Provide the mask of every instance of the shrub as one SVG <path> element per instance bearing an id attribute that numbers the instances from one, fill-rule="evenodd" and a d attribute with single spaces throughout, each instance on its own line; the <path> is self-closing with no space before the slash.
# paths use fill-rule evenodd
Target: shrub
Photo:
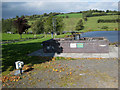
<path id="1" fill-rule="evenodd" d="M 82 19 L 80 19 L 76 26 L 76 30 L 78 31 L 83 29 L 84 28 Z"/>
<path id="2" fill-rule="evenodd" d="M 108 29 L 108 26 L 102 26 L 101 30 L 102 29 Z"/>
<path id="3" fill-rule="evenodd" d="M 66 18 L 69 18 L 69 16 L 66 16 Z"/>
<path id="4" fill-rule="evenodd" d="M 87 21 L 87 17 L 84 17 L 84 21 Z"/>
<path id="5" fill-rule="evenodd" d="M 120 19 L 98 19 L 97 22 L 100 23 L 115 23 L 120 22 Z"/>

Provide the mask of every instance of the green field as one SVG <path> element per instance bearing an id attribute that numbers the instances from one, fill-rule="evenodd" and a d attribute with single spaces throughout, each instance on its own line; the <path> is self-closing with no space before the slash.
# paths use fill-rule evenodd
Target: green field
<path id="1" fill-rule="evenodd" d="M 90 31 L 100 31 L 111 30 L 115 30 L 115 28 L 118 28 L 118 23 L 97 23 L 97 20 L 100 19 L 118 19 L 118 15 L 109 15 L 105 16 L 98 16 L 90 17 L 86 18 L 88 19 L 86 23 L 83 19 L 84 23 L 84 29 L 82 30 L 83 32 Z M 72 18 L 64 18 L 64 31 L 74 31 L 77 23 L 81 18 L 82 20 L 81 16 L 80 18 L 74 17 L 70 17 Z M 104 26 L 107 26 L 109 28 L 107 29 L 100 29 Z"/>
<path id="2" fill-rule="evenodd" d="M 71 14 L 67 14 L 57 15 L 58 16 L 64 16 L 64 17 L 68 16 L 70 18 L 82 18 L 82 13 L 75 13 Z"/>
<path id="3" fill-rule="evenodd" d="M 84 22 L 84 28 L 85 26 L 84 30 L 95 31 L 96 30 L 98 31 L 105 30 L 103 31 L 108 30 L 115 30 L 115 28 L 118 28 L 118 23 L 97 23 L 97 20 L 100 19 L 118 19 L 118 15 L 109 15 L 105 16 L 99 16 L 93 17 L 89 17 L 87 22 Z M 104 26 L 107 26 L 109 28 L 107 29 L 100 29 Z"/>
<path id="4" fill-rule="evenodd" d="M 11 40 L 20 39 L 20 35 L 18 34 L 12 34 L 2 33 L 2 38 L 3 42 L 5 40 Z M 34 38 L 34 35 L 32 34 L 22 34 L 22 38 L 25 38 L 23 39 L 28 38 Z M 43 34 L 38 34 L 35 36 L 39 37 L 44 35 Z"/>

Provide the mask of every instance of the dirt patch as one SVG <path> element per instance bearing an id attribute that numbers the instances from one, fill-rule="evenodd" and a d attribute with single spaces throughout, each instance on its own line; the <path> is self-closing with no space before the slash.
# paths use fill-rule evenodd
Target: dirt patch
<path id="1" fill-rule="evenodd" d="M 34 68 L 34 69 L 27 72 L 25 72 L 19 77 L 20 79 L 16 81 L 8 81 L 3 83 L 3 88 L 6 87 L 13 88 L 11 87 L 18 88 L 22 88 L 20 87 L 27 88 L 58 88 L 62 87 L 77 88 L 118 88 L 118 60 L 116 59 L 104 59 L 98 60 L 94 59 L 96 60 L 57 60 L 51 61 L 44 63 L 40 64 L 36 64 L 30 68 Z"/>

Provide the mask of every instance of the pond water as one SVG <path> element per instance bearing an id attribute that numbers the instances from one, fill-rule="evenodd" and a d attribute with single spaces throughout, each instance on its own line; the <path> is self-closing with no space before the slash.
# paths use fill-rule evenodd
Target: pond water
<path id="1" fill-rule="evenodd" d="M 82 34 L 82 37 L 103 37 L 107 38 L 110 42 L 118 42 L 118 31 L 94 31 L 92 32 L 87 32 Z M 119 31 L 119 33 L 120 33 L 120 32 Z"/>

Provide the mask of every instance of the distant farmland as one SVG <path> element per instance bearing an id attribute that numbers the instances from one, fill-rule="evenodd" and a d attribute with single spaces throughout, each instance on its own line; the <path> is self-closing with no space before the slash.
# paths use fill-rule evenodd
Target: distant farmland
<path id="1" fill-rule="evenodd" d="M 118 23 L 97 23 L 97 20 L 100 19 L 118 19 L 118 15 L 108 15 L 106 16 L 101 16 L 89 17 L 87 22 L 84 22 L 84 26 L 85 26 L 84 30 L 96 31 L 97 30 L 101 31 L 102 30 L 115 30 L 115 28 L 118 28 Z M 102 29 L 103 26 L 107 26 L 109 28 L 107 29 Z"/>
<path id="2" fill-rule="evenodd" d="M 100 19 L 117 19 L 118 17 L 118 15 L 107 15 L 105 16 L 100 16 L 88 17 L 87 20 L 88 18 L 87 22 L 84 22 L 84 29 L 81 31 L 95 31 L 98 30 L 96 31 L 100 30 L 98 31 L 107 30 L 115 30 L 115 28 L 118 28 L 118 23 L 97 23 L 97 20 Z M 57 15 L 60 16 L 64 16 L 64 17 L 68 16 L 70 18 L 63 18 L 65 25 L 64 31 L 74 31 L 77 23 L 79 20 L 80 19 L 82 19 L 82 13 L 77 13 L 75 14 L 69 14 Z M 107 26 L 109 28 L 107 29 L 102 29 L 103 26 Z"/>
<path id="3" fill-rule="evenodd" d="M 82 31 L 86 32 L 87 31 L 102 31 L 111 30 L 115 30 L 115 28 L 118 28 L 118 23 L 97 23 L 97 20 L 100 19 L 117 19 L 118 17 L 118 15 L 107 15 L 103 16 L 99 16 L 87 17 L 88 21 L 86 22 L 84 22 L 84 29 Z M 73 14 L 68 14 L 56 15 L 59 16 L 63 17 L 64 16 L 63 20 L 64 22 L 64 27 L 63 31 L 74 31 L 76 26 L 76 25 L 81 18 L 82 20 L 82 13 L 71 13 Z M 30 25 L 35 22 L 35 21 L 39 19 L 40 18 L 33 20 L 28 20 L 28 22 Z M 103 26 L 107 26 L 109 28 L 107 29 L 102 29 Z M 30 27 L 29 31 L 32 31 Z M 65 17 L 68 16 L 68 18 Z"/>
<path id="4" fill-rule="evenodd" d="M 68 16 L 70 18 L 82 18 L 82 13 L 71 13 L 73 14 L 68 14 L 56 15 L 59 16 L 64 16 L 64 17 Z"/>

